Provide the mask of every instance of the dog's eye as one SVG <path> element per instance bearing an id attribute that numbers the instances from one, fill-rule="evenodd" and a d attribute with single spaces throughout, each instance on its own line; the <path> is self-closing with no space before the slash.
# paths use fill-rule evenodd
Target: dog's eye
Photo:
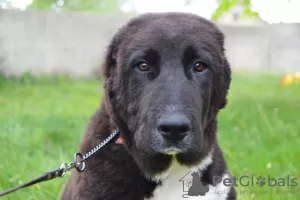
<path id="1" fill-rule="evenodd" d="M 148 63 L 143 61 L 138 63 L 137 64 L 136 66 L 138 70 L 145 72 L 145 71 L 149 71 L 150 69 L 149 65 L 147 64 Z"/>
<path id="2" fill-rule="evenodd" d="M 194 65 L 193 67 L 194 71 L 199 72 L 201 72 L 207 69 L 207 68 L 206 64 L 200 61 L 197 61 Z"/>

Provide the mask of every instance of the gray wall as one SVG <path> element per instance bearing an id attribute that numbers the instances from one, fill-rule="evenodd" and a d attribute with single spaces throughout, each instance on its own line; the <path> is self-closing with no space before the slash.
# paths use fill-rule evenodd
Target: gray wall
<path id="1" fill-rule="evenodd" d="M 20 75 L 26 72 L 30 72 L 34 74 L 51 74 L 64 73 L 75 77 L 82 76 L 91 76 L 99 72 L 106 46 L 116 30 L 125 22 L 129 20 L 129 16 L 102 16 L 90 14 L 84 14 L 64 13 L 58 14 L 46 12 L 30 11 L 23 12 L 17 11 L 6 11 L 0 10 L 0 72 L 6 76 L 15 75 Z M 300 24 L 279 24 L 266 26 L 244 27 L 220 26 L 226 36 L 226 43 L 227 55 L 231 64 L 234 68 L 266 71 L 300 71 Z"/>
<path id="2" fill-rule="evenodd" d="M 226 43 L 227 55 L 230 61 L 235 68 L 245 68 L 251 70 L 258 70 L 274 72 L 300 72 L 300 24 L 275 24 L 271 25 L 238 27 L 228 26 L 219 26 L 224 32 L 226 36 Z"/>

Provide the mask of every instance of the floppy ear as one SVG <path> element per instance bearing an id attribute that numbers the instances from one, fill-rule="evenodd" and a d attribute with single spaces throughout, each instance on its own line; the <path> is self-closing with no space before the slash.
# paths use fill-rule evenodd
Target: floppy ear
<path id="1" fill-rule="evenodd" d="M 105 109 L 110 119 L 110 126 L 113 128 L 118 130 L 122 132 L 122 134 L 127 133 L 129 132 L 128 128 L 126 124 L 119 114 L 119 110 L 116 110 L 117 99 L 120 98 L 116 95 L 119 95 L 114 91 L 118 91 L 116 87 L 118 87 L 116 83 L 117 77 L 117 55 L 121 44 L 120 44 L 124 33 L 124 29 L 122 29 L 123 31 L 119 31 L 113 38 L 108 48 L 107 52 L 105 56 L 105 60 L 103 64 L 103 71 L 105 79 L 104 86 L 104 94 L 103 101 Z M 122 137 L 126 138 L 124 135 Z"/>
<path id="2" fill-rule="evenodd" d="M 116 73 L 117 63 L 117 56 L 119 41 L 119 34 L 116 34 L 112 39 L 107 49 L 107 50 L 106 54 L 104 58 L 105 59 L 102 67 L 102 71 L 105 79 L 104 84 L 105 92 L 105 96 L 110 98 L 106 100 L 108 100 L 114 97 L 113 86 L 114 85 L 113 80 L 114 74 Z"/>
<path id="3" fill-rule="evenodd" d="M 116 56 L 118 44 L 118 35 L 115 35 L 112 40 L 108 47 L 105 57 L 105 60 L 103 64 L 103 73 L 105 77 L 105 78 L 109 78 L 116 67 Z"/>
<path id="4" fill-rule="evenodd" d="M 231 68 L 230 64 L 227 59 L 225 55 L 225 41 L 224 43 L 225 37 L 224 35 L 220 30 L 216 33 L 216 37 L 219 44 L 220 45 L 223 56 L 222 61 L 224 70 L 222 74 L 223 74 L 223 81 L 225 81 L 221 84 L 225 86 L 222 87 L 222 90 L 224 90 L 223 98 L 219 106 L 219 109 L 221 109 L 225 107 L 227 103 L 227 97 L 228 91 L 230 87 L 231 79 Z"/>
<path id="5" fill-rule="evenodd" d="M 113 100 L 115 96 L 114 87 L 114 78 L 116 73 L 117 63 L 117 54 L 119 42 L 119 36 L 117 33 L 112 39 L 107 49 L 106 53 L 104 57 L 104 61 L 102 65 L 102 73 L 104 76 L 104 87 L 103 102 L 104 108 L 110 118 L 111 126 L 115 128 L 115 129 L 118 127 L 115 127 L 116 123 L 116 116 L 115 116 L 113 111 L 112 100 Z"/>
<path id="6" fill-rule="evenodd" d="M 224 81 L 225 87 L 222 89 L 226 90 L 223 92 L 225 92 L 224 97 L 220 105 L 219 109 L 221 109 L 225 107 L 227 103 L 227 95 L 230 87 L 231 79 L 231 68 L 229 63 L 227 59 L 225 57 L 224 59 Z"/>

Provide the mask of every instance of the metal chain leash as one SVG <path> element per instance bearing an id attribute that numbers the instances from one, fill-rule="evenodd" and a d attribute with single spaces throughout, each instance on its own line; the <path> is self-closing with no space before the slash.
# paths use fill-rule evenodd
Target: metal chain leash
<path id="1" fill-rule="evenodd" d="M 115 130 L 107 137 L 107 138 L 91 150 L 84 155 L 84 156 L 80 153 L 79 152 L 75 153 L 74 157 L 74 161 L 68 164 L 67 163 L 63 163 L 59 168 L 45 173 L 41 176 L 28 182 L 18 186 L 14 188 L 9 189 L 0 193 L 0 197 L 1 197 L 13 192 L 22 188 L 28 187 L 37 183 L 43 182 L 44 181 L 48 181 L 55 178 L 59 177 L 63 177 L 66 173 L 72 169 L 77 168 L 75 169 L 79 172 L 83 172 L 85 169 L 86 165 L 85 161 L 101 149 L 116 136 L 119 132 Z"/>
<path id="2" fill-rule="evenodd" d="M 63 177 L 66 173 L 68 171 L 69 171 L 74 168 L 79 172 L 81 172 L 85 170 L 86 165 L 85 161 L 101 149 L 109 142 L 118 134 L 118 130 L 114 130 L 107 138 L 91 150 L 84 155 L 83 155 L 80 153 L 79 152 L 75 153 L 73 162 L 68 164 L 67 163 L 63 163 L 60 168 L 61 171 L 62 169 L 62 173 L 58 176 Z M 81 160 L 77 161 L 79 157 L 79 159 Z"/>

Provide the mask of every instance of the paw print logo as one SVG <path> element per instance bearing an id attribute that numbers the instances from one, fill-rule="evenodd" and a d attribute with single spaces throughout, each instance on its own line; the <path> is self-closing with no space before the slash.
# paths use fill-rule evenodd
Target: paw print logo
<path id="1" fill-rule="evenodd" d="M 256 178 L 257 180 L 256 184 L 260 186 L 261 187 L 263 187 L 266 183 L 265 177 L 259 176 Z"/>

